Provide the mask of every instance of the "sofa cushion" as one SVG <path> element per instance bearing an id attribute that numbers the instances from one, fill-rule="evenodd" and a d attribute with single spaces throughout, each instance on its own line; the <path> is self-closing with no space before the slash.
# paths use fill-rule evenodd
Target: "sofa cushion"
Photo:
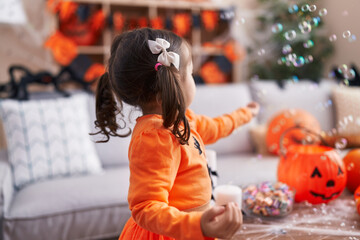
<path id="1" fill-rule="evenodd" d="M 214 117 L 231 112 L 240 107 L 244 107 L 248 103 L 252 101 L 249 89 L 246 84 L 227 84 L 225 85 L 201 85 L 197 86 L 197 91 L 193 102 L 190 107 L 195 113 Z M 227 154 L 243 152 L 249 152 L 253 150 L 250 140 L 249 130 L 252 125 L 256 123 L 256 119 L 237 129 L 228 137 L 219 140 L 215 143 L 207 146 L 207 148 L 215 150 L 219 154 Z"/>
<path id="2" fill-rule="evenodd" d="M 55 179 L 30 185 L 22 189 L 15 194 L 11 208 L 5 213 L 4 224 L 4 233 L 7 239 L 85 239 L 97 237 L 99 238 L 119 235 L 124 224 L 130 216 L 127 200 L 127 193 L 129 182 L 129 170 L 127 166 L 122 168 L 116 168 L 104 171 L 102 174 L 81 176 L 63 179 Z M 16 229 L 22 229 L 22 231 L 16 231 Z"/>
<path id="3" fill-rule="evenodd" d="M 128 150 L 131 138 L 131 136 L 126 137 L 110 137 L 109 141 L 105 143 L 96 143 L 95 146 L 104 168 L 108 168 L 113 166 L 117 166 L 124 165 L 128 164 Z M 142 114 L 140 110 L 133 107 L 127 104 L 123 103 L 123 113 L 125 117 L 123 118 L 128 128 L 133 129 L 136 122 L 136 118 Z M 91 126 L 90 128 L 92 133 L 99 132 L 95 127 L 94 121 L 96 120 L 95 105 L 95 98 L 96 97 L 92 96 L 89 102 L 90 121 Z M 100 134 L 92 136 L 93 142 L 104 139 L 104 136 Z M 118 115 L 118 122 L 122 127 L 124 124 Z M 127 129 L 119 130 L 119 133 L 126 133 Z"/>
<path id="4" fill-rule="evenodd" d="M 316 117 L 320 124 L 322 130 L 327 131 L 335 127 L 335 115 L 331 98 L 332 89 L 338 85 L 334 81 L 328 80 L 323 80 L 319 84 L 309 81 L 301 81 L 297 83 L 286 82 L 283 89 L 280 88 L 275 81 L 267 80 L 251 80 L 250 85 L 251 93 L 255 101 L 259 102 L 261 106 L 260 112 L 258 117 L 259 123 L 264 124 L 268 122 L 277 113 L 282 110 L 289 108 L 293 108 L 304 109 Z"/>
<path id="5" fill-rule="evenodd" d="M 5 131 L 8 150 L 9 160 L 13 172 L 14 184 L 16 188 L 20 188 L 30 183 L 47 179 L 59 177 L 65 177 L 75 175 L 101 172 L 102 168 L 93 144 L 89 136 L 89 116 L 87 107 L 88 99 L 87 94 L 76 94 L 67 98 L 45 99 L 41 99 L 25 101 L 9 100 L 2 100 L 0 103 L 0 112 Z"/>

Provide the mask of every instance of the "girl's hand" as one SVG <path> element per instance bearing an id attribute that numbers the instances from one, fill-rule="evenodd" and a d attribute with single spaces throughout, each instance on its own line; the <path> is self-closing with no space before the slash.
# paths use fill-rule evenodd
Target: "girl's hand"
<path id="1" fill-rule="evenodd" d="M 258 115 L 260 109 L 260 105 L 256 102 L 249 102 L 251 103 L 247 104 L 247 108 L 249 108 L 252 113 L 252 114 L 254 117 Z"/>
<path id="2" fill-rule="evenodd" d="M 241 225 L 243 220 L 241 210 L 235 203 L 231 202 L 224 206 L 215 206 L 204 212 L 201 218 L 201 223 L 200 221 L 202 231 L 204 236 L 209 237 L 227 239 L 232 237 L 239 229 Z"/>

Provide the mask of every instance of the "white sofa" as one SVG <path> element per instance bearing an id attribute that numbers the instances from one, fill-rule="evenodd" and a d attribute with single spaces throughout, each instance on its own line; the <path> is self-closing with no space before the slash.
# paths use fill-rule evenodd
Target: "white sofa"
<path id="1" fill-rule="evenodd" d="M 129 176 L 127 153 L 130 138 L 125 139 L 113 138 L 108 143 L 95 145 L 105 171 L 101 174 L 56 179 L 36 183 L 28 186 L 19 191 L 14 190 L 11 170 L 6 158 L 6 151 L 0 152 L 0 214 L 3 227 L 1 236 L 6 240 L 29 239 L 96 239 L 117 238 L 130 215 L 127 202 L 127 195 Z M 286 108 L 302 108 L 313 114 L 319 121 L 324 131 L 334 128 L 335 123 L 334 109 L 330 101 L 331 89 L 337 85 L 325 79 L 320 85 L 305 81 L 297 84 L 285 84 L 285 89 L 280 89 L 275 82 L 269 82 L 253 81 L 249 84 L 209 85 L 201 85 L 197 87 L 197 94 L 191 107 L 196 113 L 214 116 L 229 112 L 254 100 L 259 102 L 262 107 L 259 116 L 248 124 L 237 130 L 229 137 L 207 147 L 217 152 L 217 158 L 218 184 L 232 183 L 242 186 L 267 180 L 275 182 L 278 158 L 273 156 L 260 156 L 254 152 L 254 147 L 250 138 L 249 129 L 265 122 L 279 110 Z M 89 102 L 91 119 L 91 126 L 94 120 L 94 99 Z M 131 114 L 133 121 L 139 113 L 135 111 Z"/>

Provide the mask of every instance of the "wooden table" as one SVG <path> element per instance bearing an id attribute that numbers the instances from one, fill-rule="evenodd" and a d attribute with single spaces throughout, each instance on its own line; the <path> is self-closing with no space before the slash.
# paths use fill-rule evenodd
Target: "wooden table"
<path id="1" fill-rule="evenodd" d="M 295 203 L 292 212 L 287 216 L 280 218 L 271 218 L 248 216 L 244 216 L 244 222 L 241 229 L 231 240 L 237 240 L 276 239 L 309 239 L 314 240 L 321 239 L 337 239 L 360 240 L 360 216 L 356 210 L 355 202 L 351 193 L 345 190 L 339 198 L 329 202 L 328 204 L 322 204 L 314 205 L 307 203 Z"/>

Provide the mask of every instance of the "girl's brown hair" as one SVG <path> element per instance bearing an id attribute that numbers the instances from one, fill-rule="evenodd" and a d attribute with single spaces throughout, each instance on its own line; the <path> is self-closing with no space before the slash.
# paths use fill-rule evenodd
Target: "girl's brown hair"
<path id="1" fill-rule="evenodd" d="M 107 142 L 111 136 L 125 137 L 131 135 L 131 130 L 124 134 L 120 134 L 116 131 L 127 128 L 125 124 L 119 125 L 116 119 L 119 114 L 123 118 L 122 109 L 123 109 L 122 102 L 141 108 L 152 102 L 157 101 L 157 97 L 161 97 L 163 125 L 165 128 L 169 128 L 182 145 L 187 143 L 190 135 L 190 128 L 185 113 L 186 108 L 182 89 L 179 83 L 181 76 L 179 71 L 173 66 L 160 66 L 157 72 L 154 68 L 157 62 L 158 54 L 152 54 L 148 46 L 148 40 L 154 40 L 157 38 L 163 38 L 169 42 L 171 47 L 166 50 L 177 53 L 181 56 L 181 46 L 184 40 L 170 31 L 143 28 L 123 33 L 114 38 L 111 48 L 111 54 L 109 59 L 107 72 L 100 79 L 97 87 L 96 96 L 96 118 L 95 125 L 99 130 L 96 134 L 102 133 L 107 139 L 97 142 Z M 180 69 L 185 68 L 186 63 L 180 56 Z"/>

